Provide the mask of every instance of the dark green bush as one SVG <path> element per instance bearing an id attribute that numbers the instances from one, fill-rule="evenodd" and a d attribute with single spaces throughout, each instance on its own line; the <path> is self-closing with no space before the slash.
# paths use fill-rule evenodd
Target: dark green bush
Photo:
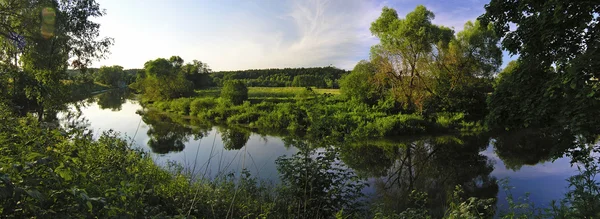
<path id="1" fill-rule="evenodd" d="M 221 92 L 221 98 L 235 105 L 239 105 L 241 104 L 248 99 L 248 90 L 246 86 L 243 82 L 236 80 L 225 81 Z"/>
<path id="2" fill-rule="evenodd" d="M 212 98 L 196 98 L 191 101 L 190 106 L 190 115 L 194 116 L 198 115 L 198 113 L 211 109 L 217 105 L 217 103 L 216 99 Z"/>
<path id="3" fill-rule="evenodd" d="M 170 102 L 170 110 L 181 115 L 189 115 L 190 113 L 190 105 L 192 101 L 190 98 L 178 98 L 180 99 L 176 99 Z"/>

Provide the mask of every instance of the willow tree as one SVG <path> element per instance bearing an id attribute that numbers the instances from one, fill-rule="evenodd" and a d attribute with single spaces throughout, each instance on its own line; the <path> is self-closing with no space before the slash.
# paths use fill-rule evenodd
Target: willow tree
<path id="1" fill-rule="evenodd" d="M 68 78 L 65 72 L 68 67 L 84 69 L 94 60 L 104 57 L 113 41 L 109 38 L 99 38 L 99 25 L 89 19 L 102 16 L 106 14 L 94 0 L 72 0 L 68 1 L 48 0 L 5 0 L 0 3 L 0 18 L 3 22 L 0 26 L 0 43 L 2 47 L 0 54 L 0 66 L 7 75 L 1 83 L 17 106 L 27 102 L 33 102 L 37 107 L 41 120 L 44 109 L 52 107 L 64 99 L 63 85 L 60 80 Z"/>
<path id="2" fill-rule="evenodd" d="M 485 106 L 485 89 L 479 88 L 483 82 L 496 72 L 501 62 L 501 51 L 498 44 L 499 38 L 494 33 L 491 25 L 483 26 L 478 22 L 465 24 L 464 30 L 455 35 L 453 29 L 433 24 L 434 14 L 423 6 L 418 6 L 415 10 L 407 14 L 405 18 L 399 18 L 397 12 L 393 9 L 384 7 L 381 16 L 371 24 L 371 33 L 380 39 L 380 43 L 371 48 L 371 61 L 374 65 L 377 72 L 372 81 L 377 85 L 388 90 L 396 100 L 404 104 L 404 108 L 409 111 L 423 112 L 426 108 L 436 111 L 444 111 L 469 112 L 468 106 L 477 103 Z M 480 112 L 471 112 L 475 114 L 483 114 Z"/>
<path id="3" fill-rule="evenodd" d="M 433 79 L 430 87 L 434 93 L 433 98 L 428 99 L 426 103 L 426 108 L 431 111 L 462 112 L 466 114 L 468 119 L 477 120 L 482 120 L 487 113 L 486 100 L 488 93 L 492 91 L 492 79 L 498 71 L 502 61 L 502 52 L 499 45 L 500 38 L 496 35 L 491 24 L 483 25 L 479 21 L 473 22 L 469 21 L 465 23 L 463 30 L 459 32 L 450 41 L 447 46 L 443 45 L 438 45 L 438 49 L 429 62 L 429 70 Z"/>
<path id="4" fill-rule="evenodd" d="M 405 19 L 399 19 L 397 12 L 393 9 L 384 7 L 381 16 L 371 24 L 371 33 L 380 39 L 380 44 L 375 46 L 371 50 L 371 58 L 379 67 L 379 72 L 389 77 L 389 86 L 391 87 L 392 93 L 397 99 L 404 103 L 406 108 L 411 109 L 422 109 L 424 100 L 432 93 L 429 83 L 429 79 L 428 62 L 434 58 L 433 55 L 436 49 L 436 44 L 447 44 L 453 36 L 453 31 L 448 28 L 435 25 L 431 22 L 434 17 L 433 13 L 420 4 L 413 12 L 408 13 Z"/>

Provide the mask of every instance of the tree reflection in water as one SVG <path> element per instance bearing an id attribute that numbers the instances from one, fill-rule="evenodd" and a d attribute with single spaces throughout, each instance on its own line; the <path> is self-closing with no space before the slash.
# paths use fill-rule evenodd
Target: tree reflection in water
<path id="1" fill-rule="evenodd" d="M 494 138 L 493 143 L 496 153 L 503 161 L 507 169 L 518 170 L 524 165 L 535 165 L 541 162 L 546 162 L 563 156 L 569 148 L 573 148 L 575 145 L 575 135 L 564 130 L 523 130 L 516 132 L 499 134 Z"/>
<path id="2" fill-rule="evenodd" d="M 109 109 L 113 111 L 119 111 L 122 109 L 122 105 L 126 102 L 127 99 L 131 98 L 131 93 L 129 89 L 113 89 L 98 95 L 94 98 L 97 98 L 97 103 L 101 109 Z"/>
<path id="3" fill-rule="evenodd" d="M 495 178 L 489 175 L 493 170 L 493 165 L 486 156 L 479 154 L 488 147 L 489 138 L 469 136 L 465 137 L 445 136 L 415 139 L 406 139 L 398 141 L 371 141 L 363 143 L 355 143 L 343 148 L 340 157 L 348 166 L 354 169 L 363 176 L 375 178 L 374 186 L 376 193 L 374 198 L 376 203 L 382 206 L 384 210 L 398 213 L 410 208 L 423 207 L 414 201 L 408 198 L 414 191 L 426 194 L 426 201 L 425 206 L 433 217 L 442 217 L 446 210 L 449 198 L 453 193 L 458 184 L 464 189 L 463 197 L 476 197 L 484 199 L 495 198 L 498 192 L 498 186 Z"/>
<path id="4" fill-rule="evenodd" d="M 149 127 L 147 134 L 150 138 L 147 143 L 153 153 L 164 154 L 171 152 L 175 152 L 182 151 L 185 147 L 185 143 L 191 139 L 188 138 L 193 137 L 197 140 L 205 136 L 207 132 L 211 129 L 211 127 L 186 125 L 183 121 L 178 121 L 164 114 L 152 111 L 140 112 L 142 115 L 142 119 Z"/>

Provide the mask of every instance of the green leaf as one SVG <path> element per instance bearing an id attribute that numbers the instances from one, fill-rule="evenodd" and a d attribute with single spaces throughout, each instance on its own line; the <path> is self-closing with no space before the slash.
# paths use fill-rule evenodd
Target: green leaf
<path id="1" fill-rule="evenodd" d="M 28 154 L 26 158 L 28 159 L 26 160 L 34 160 L 41 157 L 44 157 L 45 155 L 40 153 L 34 152 L 32 152 Z"/>
<path id="2" fill-rule="evenodd" d="M 39 191 L 35 190 L 26 190 L 26 193 L 31 197 L 38 200 L 43 200 L 44 197 L 43 196 Z"/>
<path id="3" fill-rule="evenodd" d="M 55 171 L 60 177 L 67 181 L 68 181 L 72 180 L 72 176 L 73 178 L 71 171 L 65 168 L 58 167 Z"/>

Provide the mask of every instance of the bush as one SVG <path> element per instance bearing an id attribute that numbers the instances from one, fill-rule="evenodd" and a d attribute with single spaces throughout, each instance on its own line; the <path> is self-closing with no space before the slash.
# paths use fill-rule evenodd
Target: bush
<path id="1" fill-rule="evenodd" d="M 218 104 L 216 99 L 214 98 L 196 98 L 191 101 L 190 106 L 190 115 L 196 116 L 198 113 L 207 111 L 213 108 Z"/>
<path id="2" fill-rule="evenodd" d="M 249 124 L 256 121 L 257 120 L 262 116 L 264 116 L 260 113 L 256 112 L 243 112 L 243 113 L 230 116 L 227 120 L 228 123 L 241 124 Z"/>
<path id="3" fill-rule="evenodd" d="M 464 113 L 451 113 L 445 112 L 443 113 L 437 113 L 436 124 L 444 128 L 456 127 L 457 126 L 464 120 Z"/>
<path id="4" fill-rule="evenodd" d="M 396 115 L 388 116 L 376 119 L 375 122 L 371 123 L 370 125 L 374 126 L 374 129 L 378 130 L 380 136 L 390 136 L 410 134 L 423 133 L 427 130 L 427 122 L 420 116 L 412 114 L 407 115 L 400 114 Z"/>
<path id="5" fill-rule="evenodd" d="M 179 98 L 181 99 L 176 99 L 170 102 L 170 110 L 180 115 L 189 115 L 190 111 L 190 105 L 192 100 L 188 98 Z"/>
<path id="6" fill-rule="evenodd" d="M 247 100 L 248 98 L 248 90 L 246 86 L 243 82 L 236 80 L 231 80 L 225 82 L 223 87 L 221 91 L 221 98 L 235 105 L 239 105 L 243 103 L 243 101 Z"/>

